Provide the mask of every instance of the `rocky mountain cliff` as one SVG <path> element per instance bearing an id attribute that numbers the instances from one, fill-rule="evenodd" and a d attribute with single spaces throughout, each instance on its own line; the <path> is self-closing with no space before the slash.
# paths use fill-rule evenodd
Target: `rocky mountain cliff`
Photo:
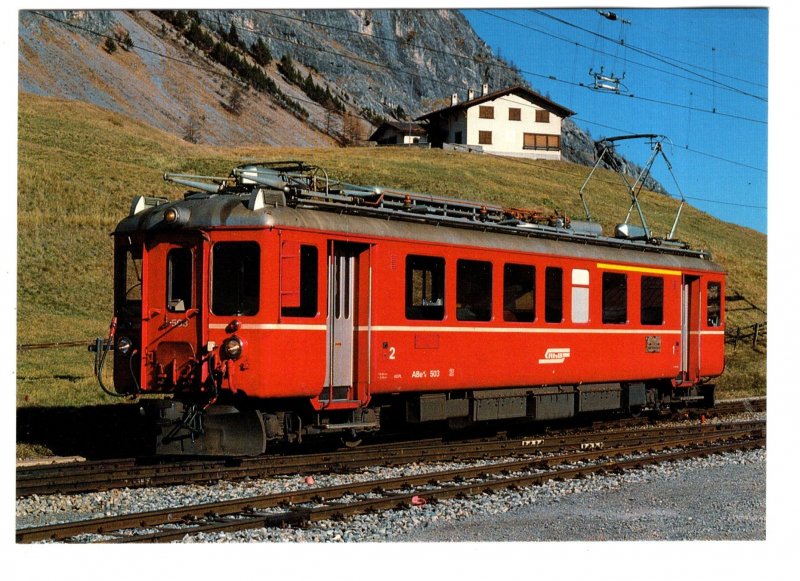
<path id="1" fill-rule="evenodd" d="M 195 142 L 320 147 L 354 142 L 366 138 L 383 119 L 411 119 L 444 104 L 455 91 L 464 99 L 468 90 L 488 83 L 492 89 L 526 83 L 515 66 L 494 55 L 490 47 L 477 36 L 461 13 L 453 10 L 295 10 L 99 11 L 21 11 L 19 23 L 19 91 L 85 101 L 122 113 Z M 564 158 L 586 165 L 595 162 L 594 141 L 568 119 L 563 125 Z M 636 167 L 620 159 L 622 166 Z"/>

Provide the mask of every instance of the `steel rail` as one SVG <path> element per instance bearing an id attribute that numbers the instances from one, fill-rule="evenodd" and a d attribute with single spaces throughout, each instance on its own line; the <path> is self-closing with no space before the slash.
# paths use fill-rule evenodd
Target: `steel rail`
<path id="1" fill-rule="evenodd" d="M 735 424 L 724 424 L 608 431 L 596 434 L 556 435 L 535 435 L 497 440 L 445 443 L 438 439 L 371 446 L 360 449 L 326 453 L 183 462 L 171 464 L 138 466 L 128 461 L 114 461 L 108 469 L 104 463 L 48 466 L 32 470 L 17 470 L 17 496 L 76 493 L 127 487 L 159 486 L 271 476 L 296 472 L 312 472 L 316 473 L 352 469 L 374 464 L 394 465 L 416 461 L 436 461 L 521 454 L 536 450 L 551 452 L 565 448 L 589 445 L 612 445 L 619 442 L 628 443 L 633 439 L 643 443 L 646 437 L 652 441 L 677 433 L 693 430 L 697 433 L 734 429 Z"/>
<path id="2" fill-rule="evenodd" d="M 751 427 L 732 431 L 673 436 L 660 441 L 608 449 L 601 448 L 564 455 L 531 457 L 526 459 L 409 476 L 283 493 L 147 512 L 21 529 L 17 529 L 17 541 L 22 543 L 46 540 L 64 540 L 82 534 L 107 534 L 125 529 L 176 525 L 195 522 L 210 515 L 215 519 L 227 519 L 254 511 L 302 503 L 339 498 L 347 494 L 361 494 L 378 490 L 384 491 L 448 481 L 541 468 L 564 463 L 595 460 L 603 457 L 620 456 L 681 446 L 690 446 L 727 439 L 755 438 L 763 446 L 765 426 L 755 428 Z M 261 523 L 254 526 L 274 526 L 275 521 L 290 524 L 308 519 L 319 520 L 324 516 L 313 517 L 314 513 L 303 508 L 284 511 L 278 515 L 259 516 L 255 521 L 250 517 L 236 518 L 234 522 L 217 522 L 199 527 L 176 530 L 163 530 L 150 534 L 108 539 L 108 541 L 158 541 L 173 540 L 195 532 L 218 530 L 222 527 L 235 527 L 224 530 L 235 530 L 245 522 L 250 522 L 249 529 L 257 521 Z M 728 446 L 741 446 L 743 442 L 739 441 Z M 318 511 L 321 516 L 328 512 Z"/>

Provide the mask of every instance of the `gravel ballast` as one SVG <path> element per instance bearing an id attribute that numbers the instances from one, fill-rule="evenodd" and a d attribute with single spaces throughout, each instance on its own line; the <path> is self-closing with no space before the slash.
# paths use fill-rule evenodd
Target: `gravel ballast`
<path id="1" fill-rule="evenodd" d="M 186 535 L 182 542 L 334 542 L 537 541 L 639 540 L 763 540 L 766 536 L 766 450 L 749 450 L 652 466 L 616 474 L 592 475 L 579 480 L 553 481 L 537 486 L 427 504 L 399 510 L 356 516 L 343 521 L 324 521 L 301 528 L 248 530 L 232 533 Z M 142 511 L 309 488 L 304 474 L 274 478 L 150 489 L 123 489 L 80 495 L 55 495 L 17 499 L 17 527 L 91 518 L 133 511 Z M 316 474 L 311 488 L 456 468 L 458 462 L 392 467 L 373 467 L 351 474 Z M 414 491 L 424 498 L 423 487 Z"/>
<path id="2" fill-rule="evenodd" d="M 401 541 L 585 541 L 608 540 L 764 540 L 766 536 L 766 488 L 765 451 L 757 450 L 707 459 L 695 459 L 675 465 L 660 465 L 619 475 L 596 477 L 581 481 L 557 482 L 541 491 L 531 489 L 522 494 L 524 505 L 499 514 L 481 513 L 454 523 L 436 523 L 391 536 L 388 540 Z"/>

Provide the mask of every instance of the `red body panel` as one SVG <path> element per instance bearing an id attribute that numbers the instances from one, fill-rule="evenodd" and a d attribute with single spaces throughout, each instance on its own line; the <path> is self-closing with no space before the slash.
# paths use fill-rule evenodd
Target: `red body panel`
<path id="1" fill-rule="evenodd" d="M 211 351 L 233 335 L 232 324 L 239 323 L 235 334 L 245 345 L 240 359 L 226 362 L 222 388 L 256 398 L 306 398 L 318 409 L 325 407 L 326 374 L 330 371 L 328 327 L 330 241 L 360 245 L 354 281 L 353 384 L 344 407 L 363 405 L 376 395 L 402 392 L 635 381 L 666 378 L 684 386 L 723 372 L 724 326 L 709 326 L 705 310 L 708 281 L 720 283 L 724 297 L 724 274 L 717 272 L 696 272 L 560 256 L 381 238 L 349 237 L 317 231 L 286 228 L 217 229 L 200 236 L 170 240 L 170 245 L 145 245 L 143 325 L 142 391 L 170 391 L 155 380 L 152 355 L 163 341 L 191 343 L 196 354 L 202 354 L 211 341 Z M 209 250 L 220 241 L 254 241 L 260 245 L 260 304 L 257 314 L 236 317 L 215 315 L 209 308 Z M 405 257 L 409 254 L 442 257 L 445 262 L 445 312 L 443 320 L 407 320 L 405 313 Z M 316 246 L 318 253 L 317 315 L 311 317 L 281 316 L 281 296 L 295 307 L 296 294 L 281 291 L 282 268 L 294 276 L 298 268 L 281 255 L 282 241 Z M 456 264 L 459 259 L 492 262 L 492 321 L 459 321 L 456 314 Z M 197 273 L 193 310 L 171 318 L 154 312 L 164 308 L 166 254 L 170 248 L 188 244 L 191 239 Z M 512 322 L 503 320 L 503 270 L 505 262 L 536 267 L 536 316 L 534 322 Z M 605 271 L 627 274 L 627 323 L 602 323 L 602 275 Z M 639 322 L 641 276 L 663 277 L 663 325 L 643 325 Z M 563 268 L 563 323 L 544 322 L 544 270 L 546 266 Z M 572 270 L 588 271 L 588 305 L 588 322 L 572 323 Z M 688 328 L 682 334 L 682 282 L 692 279 Z M 688 369 L 682 369 L 683 340 L 689 336 Z"/>

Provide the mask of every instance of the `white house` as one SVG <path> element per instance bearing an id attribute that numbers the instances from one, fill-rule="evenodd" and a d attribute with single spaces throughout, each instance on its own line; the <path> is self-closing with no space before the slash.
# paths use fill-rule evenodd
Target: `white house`
<path id="1" fill-rule="evenodd" d="M 561 124 L 563 119 L 574 114 L 574 112 L 521 85 L 514 86 L 489 93 L 487 85 L 483 85 L 482 95 L 476 97 L 471 90 L 466 101 L 459 102 L 457 92 L 451 96 L 451 105 L 419 117 L 417 121 L 425 120 L 429 123 L 429 140 L 434 147 L 447 143 L 481 147 L 484 152 L 502 155 L 540 159 L 561 159 Z"/>

